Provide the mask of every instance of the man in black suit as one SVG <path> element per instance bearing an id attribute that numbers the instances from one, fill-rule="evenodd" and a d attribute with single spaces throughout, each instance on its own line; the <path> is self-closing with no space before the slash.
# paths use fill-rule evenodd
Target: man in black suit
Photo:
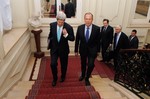
<path id="1" fill-rule="evenodd" d="M 129 37 L 130 44 L 130 48 L 135 49 L 139 48 L 138 47 L 139 41 L 137 35 L 136 37 L 137 31 L 136 30 L 132 30 L 131 35 Z"/>
<path id="2" fill-rule="evenodd" d="M 121 31 L 122 29 L 121 25 L 117 25 L 115 28 L 114 42 L 114 68 L 117 73 L 118 65 L 118 63 L 117 62 L 120 49 L 128 49 L 129 47 L 129 40 L 127 35 Z"/>
<path id="3" fill-rule="evenodd" d="M 81 71 L 82 71 L 81 75 L 79 79 L 79 81 L 82 81 L 85 77 L 85 83 L 87 86 L 90 85 L 89 78 L 94 68 L 94 62 L 96 57 L 99 50 L 98 45 L 99 45 L 100 29 L 99 27 L 93 24 L 92 23 L 93 19 L 93 15 L 90 13 L 86 13 L 84 16 L 84 18 L 85 24 L 78 26 L 76 37 L 75 44 L 75 55 L 78 55 L 78 51 L 80 54 L 81 62 Z M 87 71 L 86 70 L 86 65 L 88 66 Z M 78 50 L 79 48 L 79 51 Z"/>
<path id="4" fill-rule="evenodd" d="M 56 17 L 57 15 L 57 11 L 63 11 L 64 13 L 64 4 L 62 2 L 61 5 L 60 9 L 56 9 L 58 8 L 56 7 L 60 5 L 57 5 L 57 0 L 55 0 L 55 6 L 54 13 Z"/>
<path id="5" fill-rule="evenodd" d="M 101 37 L 102 51 L 102 58 L 101 62 L 109 61 L 110 58 L 107 59 L 105 56 L 107 55 L 105 55 L 107 48 L 112 46 L 113 34 L 114 33 L 113 26 L 112 28 L 109 24 L 109 20 L 108 19 L 104 19 L 103 21 L 103 25 L 105 26 L 102 26 L 101 31 Z"/>
<path id="6" fill-rule="evenodd" d="M 65 4 L 65 13 L 68 19 L 69 18 L 76 16 L 75 15 L 75 9 L 74 4 L 69 1 L 71 0 L 68 0 L 68 2 L 69 3 Z"/>
<path id="7" fill-rule="evenodd" d="M 48 38 L 49 42 L 48 49 L 50 49 L 51 61 L 51 68 L 53 76 L 53 79 L 52 86 L 56 86 L 57 78 L 58 80 L 57 73 L 57 68 L 58 62 L 57 64 L 58 57 L 60 58 L 61 68 L 61 77 L 60 82 L 64 82 L 66 75 L 67 68 L 68 62 L 69 47 L 68 40 L 70 41 L 74 41 L 74 34 L 73 29 L 70 25 L 65 22 L 66 16 L 64 12 L 60 11 L 60 13 L 59 11 L 56 17 L 57 18 L 57 22 L 51 23 L 50 26 L 50 32 Z"/>

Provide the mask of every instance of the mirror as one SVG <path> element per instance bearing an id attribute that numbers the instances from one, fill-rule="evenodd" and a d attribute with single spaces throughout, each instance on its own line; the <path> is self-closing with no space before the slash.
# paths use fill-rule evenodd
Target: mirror
<path id="1" fill-rule="evenodd" d="M 134 19 L 146 19 L 148 15 L 149 10 L 150 0 L 137 0 L 137 3 L 135 11 Z"/>
<path id="2" fill-rule="evenodd" d="M 62 11 L 65 12 L 65 13 L 68 19 L 69 18 L 75 18 L 76 14 L 76 4 L 77 4 L 76 0 L 41 0 L 41 17 L 44 18 L 55 18 L 58 11 Z"/>

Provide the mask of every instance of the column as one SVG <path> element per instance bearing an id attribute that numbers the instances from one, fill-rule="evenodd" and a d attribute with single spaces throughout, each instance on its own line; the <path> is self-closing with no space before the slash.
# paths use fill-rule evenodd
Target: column
<path id="1" fill-rule="evenodd" d="M 38 30 L 33 30 L 31 31 L 34 35 L 36 47 L 37 51 L 35 52 L 34 53 L 34 57 L 39 58 L 45 57 L 44 56 L 44 52 L 41 52 L 41 48 L 40 39 L 40 33 L 43 31 L 40 29 Z"/>

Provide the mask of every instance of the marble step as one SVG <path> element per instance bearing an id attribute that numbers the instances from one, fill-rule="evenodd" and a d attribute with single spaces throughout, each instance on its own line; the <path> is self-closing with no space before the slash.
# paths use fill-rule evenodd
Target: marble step
<path id="1" fill-rule="evenodd" d="M 25 97 L 20 96 L 18 97 L 12 97 L 2 98 L 5 99 L 25 99 Z"/>
<path id="2" fill-rule="evenodd" d="M 2 98 L 5 99 L 25 99 L 25 96 L 27 96 L 29 92 L 29 91 L 32 87 L 32 86 L 34 83 L 34 81 L 19 81 L 21 82 L 17 82 L 19 83 L 11 89 L 7 94 L 6 97 Z"/>
<path id="3" fill-rule="evenodd" d="M 115 87 L 115 91 L 116 90 L 121 93 L 121 94 L 129 99 L 140 99 L 140 98 L 130 91 L 118 84 L 114 82 L 110 83 L 110 87 L 111 85 L 114 89 Z M 145 99 L 145 98 L 144 97 L 144 99 Z"/>
<path id="4" fill-rule="evenodd" d="M 9 97 L 24 97 L 28 95 L 29 91 L 30 90 L 21 90 L 23 91 L 17 90 L 12 90 L 11 93 L 10 91 L 6 97 L 8 98 Z"/>
<path id="5" fill-rule="evenodd" d="M 123 96 L 118 92 L 114 91 L 113 92 L 111 91 L 107 92 L 107 91 L 103 92 L 99 92 L 102 99 L 108 99 L 110 98 L 117 99 L 117 98 L 120 99 L 118 98 L 122 99 Z"/>
<path id="6" fill-rule="evenodd" d="M 110 98 L 100 98 L 103 99 L 129 99 L 126 97 L 122 97 L 116 98 L 112 97 Z"/>
<path id="7" fill-rule="evenodd" d="M 96 91 L 101 92 L 99 93 L 103 92 L 107 92 L 111 91 L 114 92 L 116 90 L 112 87 L 106 86 L 103 86 L 99 87 L 94 87 Z"/>
<path id="8" fill-rule="evenodd" d="M 22 81 L 18 82 L 17 86 L 24 86 L 33 85 L 35 81 Z"/>

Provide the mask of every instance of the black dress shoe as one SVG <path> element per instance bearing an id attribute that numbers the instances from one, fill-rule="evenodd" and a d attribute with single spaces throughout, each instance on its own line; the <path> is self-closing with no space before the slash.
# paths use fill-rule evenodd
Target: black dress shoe
<path id="1" fill-rule="evenodd" d="M 64 82 L 64 80 L 66 79 L 62 78 L 61 77 L 60 82 Z"/>
<path id="2" fill-rule="evenodd" d="M 53 81 L 52 84 L 52 86 L 56 86 L 56 81 Z"/>
<path id="3" fill-rule="evenodd" d="M 86 86 L 90 86 L 91 85 L 89 81 L 90 80 L 85 80 L 85 84 Z"/>
<path id="4" fill-rule="evenodd" d="M 81 81 L 85 78 L 83 76 L 80 76 L 79 81 Z"/>

